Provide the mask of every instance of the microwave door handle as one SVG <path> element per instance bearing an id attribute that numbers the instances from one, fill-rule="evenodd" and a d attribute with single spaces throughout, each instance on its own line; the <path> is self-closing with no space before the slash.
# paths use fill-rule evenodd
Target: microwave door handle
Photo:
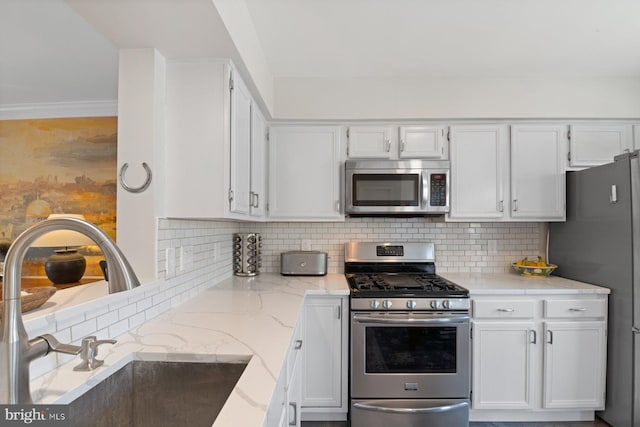
<path id="1" fill-rule="evenodd" d="M 414 414 L 439 413 L 453 411 L 467 407 L 469 404 L 467 401 L 454 404 L 422 408 L 396 408 L 381 406 L 367 404 L 358 402 L 353 404 L 353 407 L 358 409 L 397 414 Z"/>
<path id="2" fill-rule="evenodd" d="M 421 175 L 427 175 L 421 179 L 420 182 L 421 190 L 420 188 L 420 193 L 422 198 L 421 203 L 420 203 L 423 209 L 427 209 L 428 207 L 429 196 L 428 192 L 429 188 L 428 183 L 430 176 L 429 172 L 422 172 Z"/>

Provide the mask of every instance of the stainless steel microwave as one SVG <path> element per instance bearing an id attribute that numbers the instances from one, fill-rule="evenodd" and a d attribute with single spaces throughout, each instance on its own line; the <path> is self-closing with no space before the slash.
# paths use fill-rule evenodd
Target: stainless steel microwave
<path id="1" fill-rule="evenodd" d="M 442 214 L 449 211 L 449 175 L 450 165 L 449 161 L 439 160 L 424 160 L 374 161 L 346 160 L 345 165 L 345 191 L 346 203 L 345 210 L 347 214 L 356 215 L 391 215 L 406 214 L 415 215 Z"/>

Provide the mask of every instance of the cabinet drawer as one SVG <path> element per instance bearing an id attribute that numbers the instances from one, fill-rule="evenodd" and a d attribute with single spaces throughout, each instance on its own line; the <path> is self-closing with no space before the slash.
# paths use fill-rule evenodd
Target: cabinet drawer
<path id="1" fill-rule="evenodd" d="M 596 318 L 605 317 L 607 312 L 607 299 L 591 299 L 587 300 L 579 299 L 570 299 L 566 300 L 544 300 L 544 313 L 545 317 L 562 318 Z"/>
<path id="2" fill-rule="evenodd" d="M 473 300 L 473 318 L 511 318 L 515 319 L 532 318 L 535 316 L 535 301 L 523 300 Z"/>

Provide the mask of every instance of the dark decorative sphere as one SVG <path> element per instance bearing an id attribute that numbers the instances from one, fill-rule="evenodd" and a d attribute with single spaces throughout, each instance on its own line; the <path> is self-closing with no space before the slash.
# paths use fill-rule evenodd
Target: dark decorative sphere
<path id="1" fill-rule="evenodd" d="M 45 264 L 45 271 L 49 280 L 55 284 L 61 284 L 78 282 L 83 277 L 86 267 L 86 261 L 84 257 L 75 250 L 62 250 L 57 252 L 48 258 Z"/>

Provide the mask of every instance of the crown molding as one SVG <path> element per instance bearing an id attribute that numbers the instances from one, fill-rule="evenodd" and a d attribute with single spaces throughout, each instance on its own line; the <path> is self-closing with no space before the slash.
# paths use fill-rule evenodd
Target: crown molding
<path id="1" fill-rule="evenodd" d="M 0 104 L 0 120 L 34 119 L 49 118 L 91 117 L 117 116 L 117 100 L 112 100 L 108 101 L 92 101 L 70 102 L 42 103 L 16 104 Z"/>

